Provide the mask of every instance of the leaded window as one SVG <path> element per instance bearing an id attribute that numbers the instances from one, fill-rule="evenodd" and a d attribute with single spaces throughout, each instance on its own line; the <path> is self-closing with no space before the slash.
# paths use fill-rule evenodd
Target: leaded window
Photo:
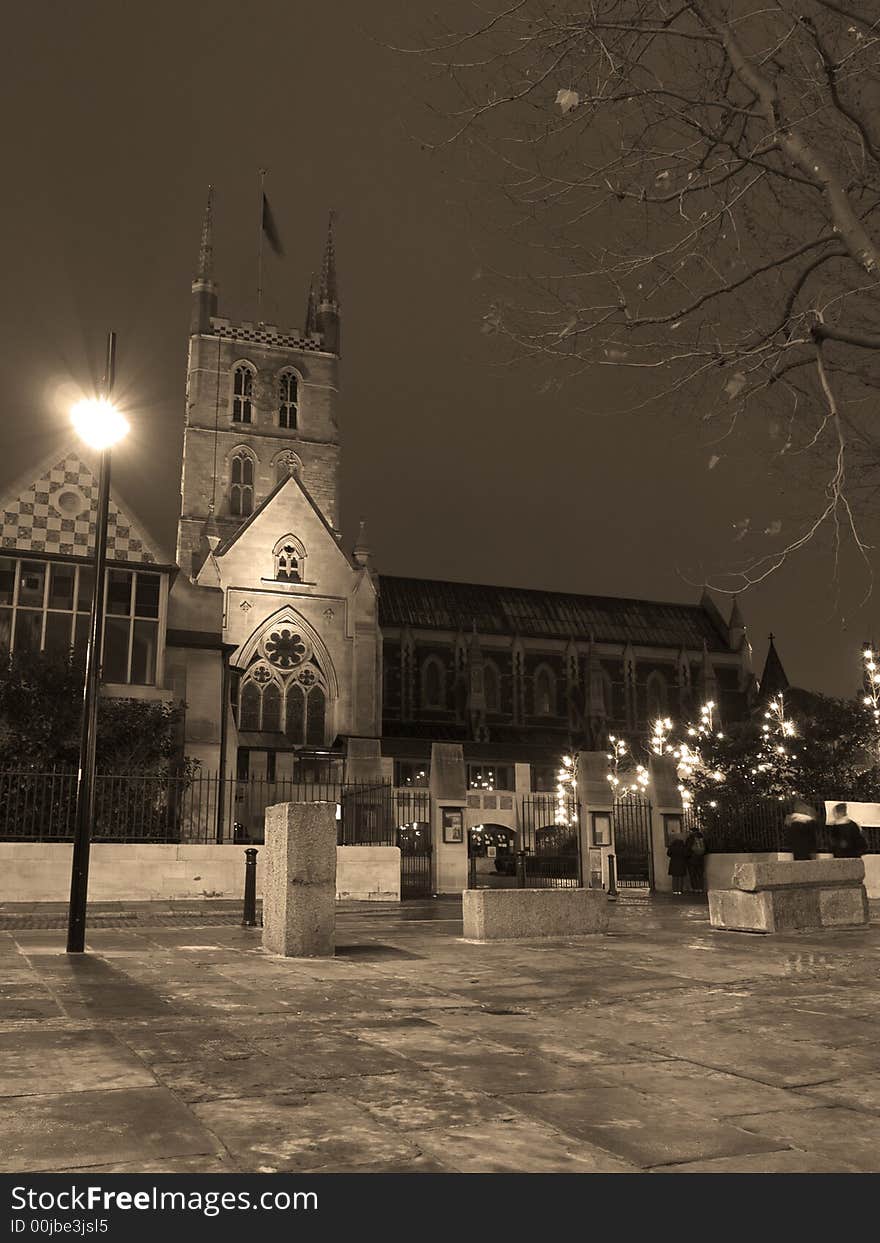
<path id="1" fill-rule="evenodd" d="M 302 637 L 290 627 L 285 626 L 269 634 L 261 645 L 263 654 L 256 659 L 241 679 L 238 694 L 238 725 L 240 731 L 284 734 L 290 745 L 324 746 L 327 721 L 327 694 L 322 672 Z"/>
<path id="2" fill-rule="evenodd" d="M 278 407 L 278 417 L 279 427 L 289 429 L 296 429 L 298 416 L 298 378 L 295 373 L 288 371 L 282 373 L 279 378 Z"/>
<path id="3" fill-rule="evenodd" d="M 247 364 L 238 364 L 235 368 L 233 374 L 233 391 L 232 418 L 234 422 L 249 424 L 253 422 L 253 405 L 254 373 Z"/>
<path id="4" fill-rule="evenodd" d="M 233 516 L 245 517 L 251 514 L 253 510 L 254 490 L 254 461 L 250 454 L 243 450 L 239 450 L 232 458 L 230 476 L 230 511 Z"/>

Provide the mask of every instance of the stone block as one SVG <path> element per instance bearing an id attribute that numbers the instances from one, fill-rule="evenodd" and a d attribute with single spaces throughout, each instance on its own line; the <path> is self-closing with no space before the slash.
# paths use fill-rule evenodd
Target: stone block
<path id="1" fill-rule="evenodd" d="M 864 867 L 861 860 L 823 858 L 803 861 L 770 860 L 761 862 L 743 862 L 733 869 L 728 888 L 709 888 L 709 911 L 711 927 L 722 929 L 762 933 L 812 931 L 828 928 L 855 928 L 868 924 L 868 907 L 864 881 Z"/>
<path id="2" fill-rule="evenodd" d="M 263 946 L 268 952 L 293 957 L 333 956 L 335 947 L 335 904 L 337 853 L 336 840 L 336 803 L 282 803 L 267 808 L 265 819 L 265 843 L 260 853 L 263 871 Z"/>
<path id="3" fill-rule="evenodd" d="M 734 890 L 710 890 L 708 896 L 710 923 L 712 927 L 733 930 L 765 933 L 774 932 L 772 904 L 767 894 L 755 894 Z"/>
<path id="4" fill-rule="evenodd" d="M 801 861 L 787 860 L 774 860 L 742 863 L 734 871 L 731 887 L 752 892 L 761 890 L 830 884 L 836 887 L 843 885 L 861 885 L 864 880 L 864 865 L 861 859 L 841 859 L 826 858 Z"/>
<path id="5" fill-rule="evenodd" d="M 527 940 L 551 937 L 577 936 L 605 932 L 609 919 L 609 905 L 605 891 L 573 888 L 555 889 L 466 890 L 463 894 L 464 939 L 478 941 L 505 940 Z"/>

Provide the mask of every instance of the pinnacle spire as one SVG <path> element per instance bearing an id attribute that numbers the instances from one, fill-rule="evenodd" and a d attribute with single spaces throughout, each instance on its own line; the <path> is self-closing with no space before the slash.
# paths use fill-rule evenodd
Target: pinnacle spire
<path id="1" fill-rule="evenodd" d="M 320 304 L 325 305 L 336 306 L 338 302 L 334 233 L 335 227 L 335 211 L 331 210 L 329 216 L 327 237 L 322 268 L 320 291 Z"/>
<path id="2" fill-rule="evenodd" d="M 769 644 L 763 672 L 759 684 L 760 693 L 762 700 L 776 695 L 789 689 L 790 683 L 783 667 L 774 642 L 775 636 L 771 633 L 769 637 Z"/>
<path id="3" fill-rule="evenodd" d="M 305 335 L 310 336 L 318 331 L 317 318 L 316 278 L 314 273 L 311 278 L 308 297 L 305 326 Z"/>
<path id="4" fill-rule="evenodd" d="M 206 206 L 203 221 L 196 278 L 196 282 L 206 284 L 213 284 L 213 196 L 214 190 L 213 185 L 209 185 Z"/>
<path id="5" fill-rule="evenodd" d="M 209 185 L 202 227 L 197 270 L 192 286 L 192 297 L 190 327 L 191 334 L 201 334 L 210 332 L 212 316 L 216 316 L 218 309 L 217 287 L 214 281 L 213 242 L 213 185 Z"/>
<path id="6" fill-rule="evenodd" d="M 353 558 L 356 564 L 369 568 L 372 553 L 366 532 L 366 522 L 364 518 L 360 518 L 358 535 L 353 550 Z"/>
<path id="7" fill-rule="evenodd" d="M 737 596 L 734 594 L 732 608 L 728 624 L 729 630 L 740 629 L 745 629 L 745 624 L 740 610 Z"/>

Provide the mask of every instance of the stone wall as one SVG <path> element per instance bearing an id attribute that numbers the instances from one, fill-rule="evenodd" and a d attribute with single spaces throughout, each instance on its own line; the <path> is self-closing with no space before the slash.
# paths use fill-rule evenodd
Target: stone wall
<path id="1" fill-rule="evenodd" d="M 232 845 L 174 845 L 93 843 L 91 849 L 89 900 L 96 902 L 243 898 L 245 864 L 244 847 Z M 72 846 L 67 843 L 5 843 L 0 843 L 0 903 L 25 902 L 67 902 L 69 898 Z M 400 853 L 397 847 L 337 847 L 337 897 L 353 901 L 400 901 Z M 261 896 L 260 848 L 258 848 L 257 893 Z"/>

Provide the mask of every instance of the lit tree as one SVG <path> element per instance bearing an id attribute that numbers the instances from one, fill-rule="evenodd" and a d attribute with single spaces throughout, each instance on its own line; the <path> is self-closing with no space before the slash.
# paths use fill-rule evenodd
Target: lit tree
<path id="1" fill-rule="evenodd" d="M 425 147 L 462 147 L 472 156 L 475 183 L 487 188 L 493 224 L 520 243 L 522 258 L 486 317 L 485 328 L 509 346 L 510 355 L 548 362 L 554 384 L 599 368 L 625 369 L 637 390 L 631 405 L 665 401 L 722 445 L 707 460 L 711 470 L 739 444 L 802 479 L 821 469 L 811 508 L 786 538 L 778 520 L 763 529 L 771 542 L 746 543 L 742 569 L 727 581 L 733 587 L 758 581 L 826 530 L 836 548 L 845 533 L 867 561 L 866 546 L 855 517 L 860 467 L 877 465 L 876 393 L 880 370 L 880 12 L 877 0 L 776 0 L 745 7 L 728 0 L 592 0 L 586 5 L 529 0 L 498 0 L 467 29 L 449 29 L 444 14 L 414 50 L 435 67 Z"/>
<path id="2" fill-rule="evenodd" d="M 880 723 L 880 669 L 878 669 L 878 655 L 871 645 L 866 645 L 863 652 L 864 668 L 864 683 L 865 693 L 863 699 L 864 705 L 872 710 L 875 722 Z"/>
<path id="3" fill-rule="evenodd" d="M 557 774 L 556 801 L 556 821 L 557 825 L 576 827 L 577 823 L 577 754 L 565 755 L 562 759 L 560 768 Z"/>
<path id="4" fill-rule="evenodd" d="M 641 763 L 637 763 L 628 745 L 624 740 L 613 735 L 609 735 L 609 743 L 612 749 L 607 753 L 610 766 L 607 778 L 611 786 L 614 797 L 618 799 L 643 793 L 649 784 L 649 772 Z"/>

